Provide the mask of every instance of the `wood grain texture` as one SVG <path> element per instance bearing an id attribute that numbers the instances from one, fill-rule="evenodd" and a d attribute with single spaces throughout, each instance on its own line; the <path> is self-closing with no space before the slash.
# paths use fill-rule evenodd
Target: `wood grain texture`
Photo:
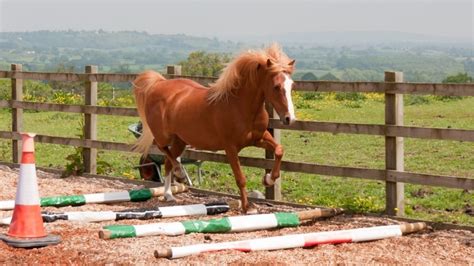
<path id="1" fill-rule="evenodd" d="M 394 84 L 389 84 L 385 82 L 352 82 L 330 81 L 295 81 L 295 91 L 301 91 L 324 92 L 373 92 L 393 94 L 412 94 L 429 95 L 452 96 L 474 96 L 474 84 L 417 83 L 408 83 L 402 82 Z M 75 81 L 106 82 L 130 82 L 134 80 L 138 74 L 123 74 L 101 73 L 62 73 L 40 72 L 28 72 L 0 71 L 0 78 L 11 78 L 35 80 Z M 189 78 L 204 85 L 214 82 L 217 78 L 213 77 L 191 76 L 176 74 L 165 75 L 166 78 Z"/>
<path id="2" fill-rule="evenodd" d="M 385 136 L 385 167 L 387 171 L 391 170 L 395 170 L 398 172 L 404 172 L 404 141 L 403 137 Z M 387 179 L 386 184 L 386 205 L 385 212 L 390 215 L 404 215 L 404 184 L 400 182 L 394 182 Z M 385 93 L 385 125 L 387 126 L 392 125 L 399 126 L 403 125 L 403 118 L 404 114 L 403 103 L 403 94 L 393 94 Z M 394 85 L 398 82 L 403 82 L 403 73 L 399 72 L 385 72 L 385 82 L 389 85 Z"/>
<path id="3" fill-rule="evenodd" d="M 87 140 L 97 140 L 97 114 L 84 113 L 84 138 Z M 83 149 L 84 167 L 85 172 L 93 174 L 97 174 L 97 149 L 88 147 Z M 97 106 L 98 83 L 95 81 L 85 81 L 85 106 Z M 85 73 L 98 73 L 98 67 L 90 65 L 85 67 Z"/>
<path id="4" fill-rule="evenodd" d="M 23 97 L 23 80 L 19 78 L 11 78 L 11 97 L 13 100 L 22 101 Z M 16 107 L 12 109 L 12 132 L 21 132 L 23 127 L 23 109 Z M 20 159 L 21 151 L 21 141 L 16 140 L 12 140 L 12 161 L 15 163 L 19 163 Z M 13 73 L 21 73 L 22 69 L 22 64 L 12 64 L 11 69 Z"/>

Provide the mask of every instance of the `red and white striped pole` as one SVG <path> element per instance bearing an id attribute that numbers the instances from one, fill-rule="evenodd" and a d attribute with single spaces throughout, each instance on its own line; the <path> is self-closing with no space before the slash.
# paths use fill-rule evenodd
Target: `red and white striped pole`
<path id="1" fill-rule="evenodd" d="M 369 241 L 377 240 L 392 237 L 397 237 L 406 234 L 422 230 L 426 228 L 426 223 L 416 223 L 373 227 L 334 231 L 309 233 L 303 234 L 295 234 L 263 238 L 252 239 L 228 242 L 190 245 L 186 246 L 156 249 L 154 254 L 156 258 L 165 258 L 174 259 L 197 254 L 205 252 L 209 252 L 225 250 L 237 250 L 245 252 L 264 250 L 273 250 L 294 248 L 301 247 L 311 247 L 323 244 L 332 244 Z"/>
<path id="2" fill-rule="evenodd" d="M 19 180 L 17 186 L 15 205 L 11 222 L 7 235 L 0 235 L 0 239 L 4 240 L 8 244 L 15 247 L 39 247 L 59 243 L 60 237 L 52 235 L 47 235 L 43 225 L 39 196 L 35 164 L 34 143 L 34 133 L 22 133 L 22 154 L 20 168 Z"/>

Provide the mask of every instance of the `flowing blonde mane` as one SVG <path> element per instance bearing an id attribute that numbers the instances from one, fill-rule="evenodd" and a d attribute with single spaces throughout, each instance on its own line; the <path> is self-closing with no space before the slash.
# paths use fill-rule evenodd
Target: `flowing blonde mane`
<path id="1" fill-rule="evenodd" d="M 228 98 L 229 95 L 235 90 L 242 87 L 253 88 L 257 87 L 261 77 L 268 74 L 275 74 L 284 71 L 292 74 L 294 67 L 289 65 L 291 59 L 284 53 L 278 44 L 273 44 L 264 50 L 252 51 L 252 50 L 242 53 L 226 66 L 223 72 L 215 83 L 210 84 L 210 89 L 208 99 L 210 103 L 221 101 Z M 271 67 L 267 67 L 267 60 L 270 59 L 272 63 Z M 266 74 L 262 71 L 260 69 L 266 69 Z"/>

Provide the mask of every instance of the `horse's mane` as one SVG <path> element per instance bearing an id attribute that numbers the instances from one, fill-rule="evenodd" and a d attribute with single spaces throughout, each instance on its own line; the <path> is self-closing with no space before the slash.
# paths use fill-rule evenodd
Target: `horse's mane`
<path id="1" fill-rule="evenodd" d="M 224 68 L 223 72 L 215 83 L 210 84 L 210 88 L 208 100 L 211 103 L 217 102 L 225 99 L 235 90 L 241 87 L 253 88 L 258 87 L 259 77 L 263 75 L 262 70 L 265 69 L 267 74 L 275 74 L 282 71 L 285 71 L 291 74 L 294 70 L 293 66 L 290 66 L 291 59 L 284 53 L 278 44 L 273 44 L 264 50 L 259 50 L 255 51 L 251 50 L 242 53 L 238 56 Z M 271 67 L 267 67 L 267 60 L 270 59 L 272 63 Z"/>

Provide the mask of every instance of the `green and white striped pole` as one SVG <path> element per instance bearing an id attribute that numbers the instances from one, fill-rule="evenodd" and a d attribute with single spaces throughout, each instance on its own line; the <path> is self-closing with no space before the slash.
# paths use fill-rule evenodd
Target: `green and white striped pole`
<path id="1" fill-rule="evenodd" d="M 78 206 L 87 204 L 100 203 L 125 202 L 131 201 L 134 202 L 145 201 L 153 197 L 164 196 L 164 187 L 158 187 L 156 188 L 148 188 L 137 190 L 123 191 L 100 193 L 77 195 L 64 196 L 42 197 L 40 200 L 40 207 L 52 206 L 56 207 L 69 206 Z M 10 210 L 14 208 L 15 204 L 14 200 L 8 200 L 6 201 L 0 201 L 0 210 Z M 187 191 L 187 186 L 180 184 L 172 186 L 172 193 L 178 193 Z"/>
<path id="2" fill-rule="evenodd" d="M 270 214 L 260 214 L 254 215 L 226 217 L 218 219 L 213 219 L 205 221 L 199 220 L 195 220 L 179 222 L 146 224 L 140 225 L 112 225 L 103 227 L 103 230 L 99 231 L 99 237 L 103 239 L 125 238 L 134 237 L 160 235 L 170 235 L 174 236 L 191 233 L 211 233 L 238 232 L 260 230 L 264 229 L 299 226 L 301 221 L 308 220 L 320 217 L 329 217 L 341 213 L 343 209 L 315 209 L 311 210 L 298 212 L 282 212 Z"/>
<path id="3" fill-rule="evenodd" d="M 62 220 L 82 222 L 91 222 L 116 221 L 130 219 L 138 219 L 143 220 L 165 218 L 182 216 L 213 215 L 227 212 L 231 207 L 225 202 L 212 202 L 211 203 L 161 207 L 149 209 L 142 208 L 140 209 L 130 209 L 118 211 L 89 211 L 67 212 L 42 212 L 42 216 L 43 222 L 53 222 L 58 220 Z M 10 224 L 12 217 L 8 217 L 0 219 L 0 223 L 5 225 Z"/>

